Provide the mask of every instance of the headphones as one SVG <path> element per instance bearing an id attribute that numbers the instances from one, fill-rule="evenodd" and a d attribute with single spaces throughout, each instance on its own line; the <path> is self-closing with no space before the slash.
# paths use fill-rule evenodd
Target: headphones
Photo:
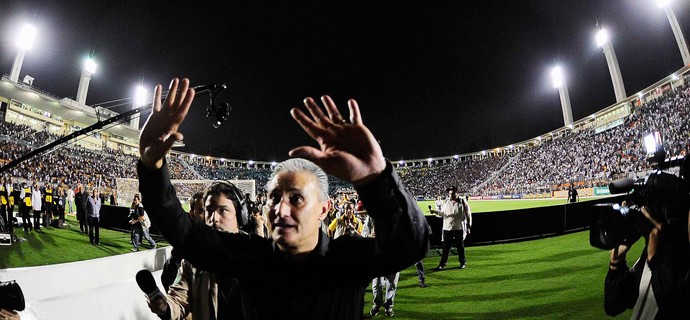
<path id="1" fill-rule="evenodd" d="M 236 217 L 239 228 L 243 227 L 243 216 L 248 216 L 247 210 L 241 204 L 242 198 L 243 200 L 242 194 L 238 187 L 229 181 L 220 179 L 218 180 L 214 180 L 206 189 L 203 197 L 203 201 L 205 201 L 209 195 L 216 194 L 225 194 L 229 193 L 231 197 L 233 197 L 236 199 L 229 199 L 235 204 Z"/>

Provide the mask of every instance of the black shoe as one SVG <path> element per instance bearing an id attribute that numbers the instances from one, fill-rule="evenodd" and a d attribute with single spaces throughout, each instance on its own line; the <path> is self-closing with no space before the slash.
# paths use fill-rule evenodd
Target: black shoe
<path id="1" fill-rule="evenodd" d="M 460 268 L 461 269 L 465 269 L 466 267 L 466 263 L 461 263 Z"/>
<path id="2" fill-rule="evenodd" d="M 372 317 L 377 315 L 379 312 L 379 307 L 375 306 L 372 306 L 371 310 L 369 311 L 371 312 L 369 312 Z"/>
<path id="3" fill-rule="evenodd" d="M 419 282 L 419 286 L 422 288 L 424 288 L 428 287 L 425 283 L 425 281 L 424 280 L 420 280 Z"/>
<path id="4" fill-rule="evenodd" d="M 388 317 L 392 317 L 394 314 L 392 307 L 389 307 L 385 309 L 385 316 Z"/>
<path id="5" fill-rule="evenodd" d="M 444 265 L 438 265 L 434 270 L 440 271 L 445 269 L 446 266 Z"/>

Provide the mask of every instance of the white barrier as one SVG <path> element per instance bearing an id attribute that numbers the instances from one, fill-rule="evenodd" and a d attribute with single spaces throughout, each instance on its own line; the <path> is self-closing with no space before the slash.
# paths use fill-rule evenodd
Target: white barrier
<path id="1" fill-rule="evenodd" d="M 7 269 L 0 270 L 0 281 L 16 280 L 22 289 L 27 303 L 27 309 L 22 319 L 28 318 L 45 320 L 78 319 L 118 320 L 125 319 L 158 319 L 148 308 L 144 295 L 136 283 L 135 276 L 140 269 L 147 269 L 152 271 L 161 291 L 160 276 L 163 265 L 170 255 L 171 247 L 155 249 L 84 261 L 45 266 Z"/>

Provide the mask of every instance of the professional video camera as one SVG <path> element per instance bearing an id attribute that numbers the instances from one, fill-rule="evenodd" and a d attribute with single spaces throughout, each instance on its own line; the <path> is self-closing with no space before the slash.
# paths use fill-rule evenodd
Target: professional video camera
<path id="1" fill-rule="evenodd" d="M 25 302 L 23 293 L 19 285 L 14 281 L 8 281 L 4 282 L 0 281 L 0 309 L 23 311 L 25 308 Z"/>
<path id="2" fill-rule="evenodd" d="M 642 206 L 648 208 L 653 219 L 664 224 L 669 232 L 671 240 L 675 238 L 687 240 L 687 226 L 688 212 L 690 208 L 690 197 L 687 176 L 683 179 L 675 175 L 662 171 L 666 169 L 681 166 L 680 172 L 686 172 L 688 164 L 683 158 L 665 159 L 666 154 L 661 142 L 658 132 L 645 137 L 645 144 L 649 158 L 656 166 L 655 171 L 645 178 L 636 180 L 627 178 L 614 181 L 609 184 L 610 194 L 629 193 L 624 205 L 610 203 L 594 205 L 591 212 L 590 244 L 595 247 L 606 250 L 615 248 L 622 244 L 630 246 L 638 240 L 641 236 L 648 235 L 654 227 L 650 220 L 645 217 L 641 210 Z"/>

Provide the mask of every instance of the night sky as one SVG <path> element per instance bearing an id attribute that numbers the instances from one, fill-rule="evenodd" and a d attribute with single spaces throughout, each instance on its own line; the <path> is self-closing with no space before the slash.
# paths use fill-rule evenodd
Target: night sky
<path id="1" fill-rule="evenodd" d="M 92 53 L 99 66 L 90 83 L 87 104 L 92 105 L 133 96 L 134 85 L 142 83 L 151 90 L 156 83 L 168 84 L 172 76 L 188 76 L 194 85 L 226 82 L 230 88 L 218 98 L 231 104 L 230 120 L 215 130 L 205 116 L 206 95 L 198 98 L 181 130 L 186 135 L 184 151 L 230 158 L 275 161 L 286 159 L 288 150 L 303 144 L 314 144 L 288 114 L 291 107 L 300 106 L 304 97 L 330 94 L 345 113 L 347 98 L 358 100 L 365 123 L 380 141 L 385 155 L 392 160 L 445 156 L 509 145 L 563 126 L 558 91 L 551 86 L 550 71 L 556 61 L 566 70 L 575 121 L 616 102 L 604 55 L 593 40 L 597 21 L 610 31 L 628 96 L 681 68 L 682 60 L 666 15 L 650 0 L 541 1 L 457 1 L 437 4 L 372 1 L 309 1 L 297 6 L 291 1 L 272 2 L 198 1 L 4 1 L 0 8 L 0 71 L 9 74 L 16 52 L 13 39 L 23 21 L 32 21 L 39 31 L 37 44 L 26 56 L 21 74 L 35 77 L 34 86 L 58 95 L 75 98 L 83 59 Z M 676 0 L 672 5 L 687 39 L 690 32 L 690 3 Z"/>

